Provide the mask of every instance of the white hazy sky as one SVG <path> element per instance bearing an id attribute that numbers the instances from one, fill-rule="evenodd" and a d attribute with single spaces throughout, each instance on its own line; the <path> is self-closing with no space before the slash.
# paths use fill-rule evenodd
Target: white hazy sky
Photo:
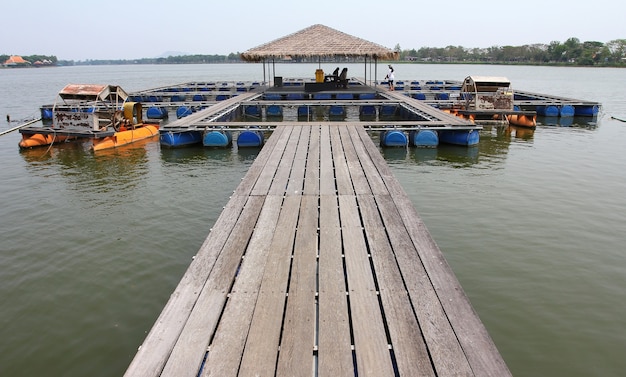
<path id="1" fill-rule="evenodd" d="M 498 0 L 473 0 L 422 1 L 418 0 L 375 1 L 319 0 L 228 0 L 220 1 L 198 0 L 104 0 L 13 0 L 0 2 L 0 54 L 31 55 L 36 54 L 53 55 L 62 60 L 111 59 L 128 59 L 157 57 L 168 51 L 195 54 L 225 54 L 241 52 L 316 24 L 322 24 L 393 49 L 398 43 L 402 49 L 455 46 L 471 47 L 514 46 L 537 43 L 564 42 L 571 36 L 583 41 L 607 42 L 617 39 L 626 39 L 626 2 L 614 0 L 571 0 L 567 1 L 533 0 L 516 1 Z"/>

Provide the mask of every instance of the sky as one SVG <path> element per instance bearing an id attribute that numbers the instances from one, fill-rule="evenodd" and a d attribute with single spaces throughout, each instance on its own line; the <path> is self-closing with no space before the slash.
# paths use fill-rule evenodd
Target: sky
<path id="1" fill-rule="evenodd" d="M 611 0 L 552 0 L 499 1 L 491 0 L 458 0 L 436 1 L 404 0 L 389 1 L 291 0 L 178 0 L 174 1 L 148 0 L 20 0 L 0 2 L 0 54 L 15 55 L 52 55 L 61 60 L 136 59 L 185 54 L 226 54 L 241 52 L 316 24 L 321 24 L 392 49 L 398 45 L 404 50 L 432 47 L 460 46 L 467 47 L 519 46 L 538 43 L 563 42 L 572 37 L 585 41 L 608 42 L 617 39 L 626 39 L 626 29 L 623 19 L 626 14 L 626 2 Z"/>

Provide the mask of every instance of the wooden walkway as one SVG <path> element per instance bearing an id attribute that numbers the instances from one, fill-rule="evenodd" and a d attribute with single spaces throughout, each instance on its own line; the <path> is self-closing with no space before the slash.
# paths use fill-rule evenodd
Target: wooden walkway
<path id="1" fill-rule="evenodd" d="M 126 376 L 412 376 L 507 376 L 511 374 L 452 271 L 404 191 L 364 129 L 353 125 L 317 125 L 307 123 L 276 128 L 228 203 L 127 370 Z"/>

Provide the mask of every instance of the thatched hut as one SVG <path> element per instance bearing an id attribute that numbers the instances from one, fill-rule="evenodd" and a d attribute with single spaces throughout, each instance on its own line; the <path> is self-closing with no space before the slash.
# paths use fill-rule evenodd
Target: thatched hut
<path id="1" fill-rule="evenodd" d="M 275 60 L 306 58 L 318 58 L 318 62 L 323 58 L 364 58 L 366 66 L 368 61 L 375 64 L 379 60 L 398 60 L 398 53 L 393 50 L 372 42 L 359 38 L 320 24 L 316 24 L 299 31 L 253 48 L 242 53 L 241 58 L 246 61 L 257 62 L 270 62 L 274 65 Z M 365 77 L 367 78 L 367 68 Z"/>

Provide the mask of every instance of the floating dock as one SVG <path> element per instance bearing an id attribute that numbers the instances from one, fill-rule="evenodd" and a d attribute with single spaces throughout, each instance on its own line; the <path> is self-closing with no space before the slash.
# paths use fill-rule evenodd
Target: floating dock
<path id="1" fill-rule="evenodd" d="M 510 372 L 451 269 L 408 198 L 364 128 L 356 125 L 307 122 L 276 127 L 226 206 L 128 368 L 125 376 L 471 376 L 511 376 Z"/>

